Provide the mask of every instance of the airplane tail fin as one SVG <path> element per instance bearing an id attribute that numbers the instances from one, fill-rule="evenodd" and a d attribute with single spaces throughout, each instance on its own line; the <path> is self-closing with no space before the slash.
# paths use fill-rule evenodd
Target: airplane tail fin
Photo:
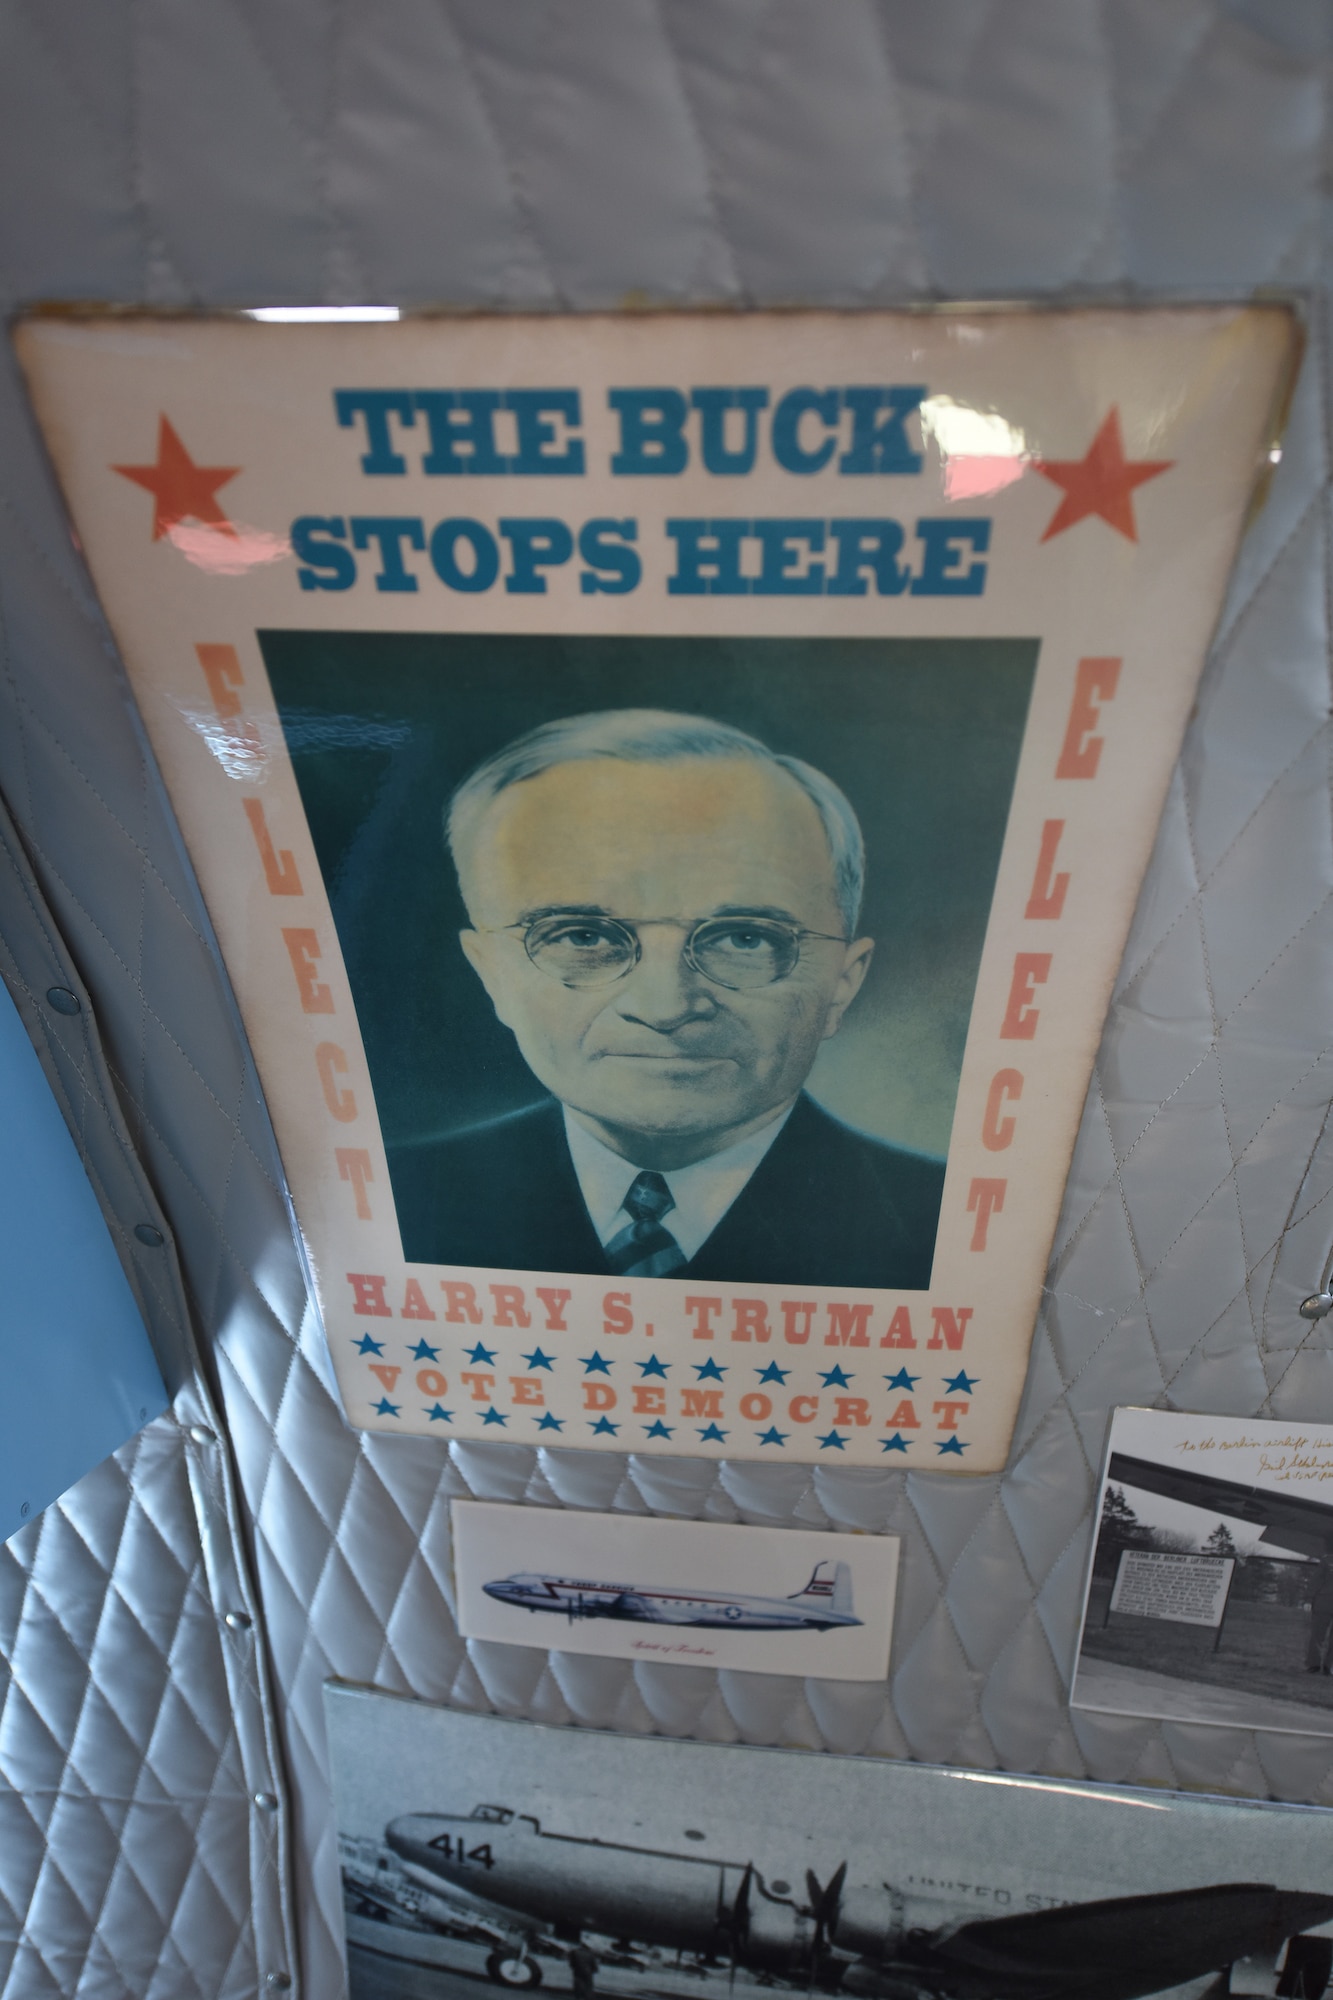
<path id="1" fill-rule="evenodd" d="M 831 1565 L 822 1559 L 815 1564 L 811 1577 L 802 1590 L 791 1594 L 790 1601 L 814 1601 L 822 1604 L 839 1616 L 854 1616 L 852 1583 L 850 1567 L 843 1561 Z M 831 1566 L 833 1572 L 832 1577 L 824 1574 Z"/>

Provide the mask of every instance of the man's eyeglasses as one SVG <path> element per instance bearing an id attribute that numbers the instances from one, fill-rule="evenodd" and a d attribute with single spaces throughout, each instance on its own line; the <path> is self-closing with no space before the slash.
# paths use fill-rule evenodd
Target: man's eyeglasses
<path id="1" fill-rule="evenodd" d="M 745 915 L 708 918 L 690 924 L 678 919 L 627 920 L 596 914 L 555 912 L 502 928 L 521 933 L 525 951 L 532 964 L 547 976 L 573 989 L 609 986 L 627 975 L 641 958 L 640 929 L 665 924 L 686 930 L 683 959 L 693 971 L 720 987 L 738 991 L 762 988 L 786 979 L 796 968 L 806 939 L 846 944 L 846 938 L 815 932 L 783 919 Z"/>

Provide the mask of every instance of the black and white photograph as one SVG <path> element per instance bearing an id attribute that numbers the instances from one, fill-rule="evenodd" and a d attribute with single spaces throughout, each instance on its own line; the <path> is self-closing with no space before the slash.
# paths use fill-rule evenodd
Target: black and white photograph
<path id="1" fill-rule="evenodd" d="M 1073 1694 L 1076 1708 L 1333 1736 L 1333 1432 L 1333 1428 L 1121 1408 L 1113 1416 Z"/>
<path id="2" fill-rule="evenodd" d="M 1324 1813 L 833 1755 L 600 1734 L 446 1710 L 330 1683 L 325 1696 L 334 1774 L 352 2000 L 480 2000 L 496 1986 L 576 1996 L 709 1996 L 830 1992 L 876 2000 L 1019 2000 L 1074 1991 L 1096 2000 L 1131 2000 L 1173 1989 L 1178 2000 L 1227 1991 L 1222 1975 L 1235 1966 L 1246 1995 L 1319 1995 L 1333 1964 L 1333 1821 Z"/>

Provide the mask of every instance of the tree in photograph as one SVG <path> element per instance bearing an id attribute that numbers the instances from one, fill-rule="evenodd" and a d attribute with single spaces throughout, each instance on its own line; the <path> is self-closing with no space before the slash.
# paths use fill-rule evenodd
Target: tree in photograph
<path id="1" fill-rule="evenodd" d="M 1108 1485 L 1103 1499 L 1101 1519 L 1097 1545 L 1097 1568 L 1105 1573 L 1115 1570 L 1121 1552 L 1126 1548 L 1145 1549 L 1154 1545 L 1153 1531 L 1141 1521 L 1125 1497 L 1123 1489 Z"/>
<path id="2" fill-rule="evenodd" d="M 1269 1566 L 1276 1574 L 1275 1599 L 1285 1605 L 1304 1605 L 1307 1595 L 1306 1575 L 1310 1565 L 1288 1560 L 1280 1562 L 1273 1562 Z"/>
<path id="3" fill-rule="evenodd" d="M 1208 1555 L 1223 1557 L 1237 1557 L 1239 1552 L 1232 1536 L 1225 1523 L 1220 1520 L 1201 1545 L 1202 1552 Z"/>
<path id="4" fill-rule="evenodd" d="M 1272 1605 L 1303 1608 L 1310 1594 L 1302 1572 L 1309 1566 L 1299 1560 L 1277 1559 L 1252 1551 L 1238 1566 L 1233 1578 L 1231 1595 L 1234 1600 Z"/>

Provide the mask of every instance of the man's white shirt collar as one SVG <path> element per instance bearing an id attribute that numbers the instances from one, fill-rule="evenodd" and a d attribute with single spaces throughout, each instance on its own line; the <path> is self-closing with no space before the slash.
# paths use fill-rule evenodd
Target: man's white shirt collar
<path id="1" fill-rule="evenodd" d="M 663 1174 L 676 1206 L 661 1219 L 688 1261 L 693 1258 L 742 1191 L 787 1122 L 792 1107 L 754 1134 L 697 1163 Z M 585 1204 L 600 1241 L 605 1246 L 630 1220 L 622 1205 L 626 1194 L 641 1168 L 617 1154 L 590 1133 L 565 1106 L 564 1121 L 570 1152 Z"/>

